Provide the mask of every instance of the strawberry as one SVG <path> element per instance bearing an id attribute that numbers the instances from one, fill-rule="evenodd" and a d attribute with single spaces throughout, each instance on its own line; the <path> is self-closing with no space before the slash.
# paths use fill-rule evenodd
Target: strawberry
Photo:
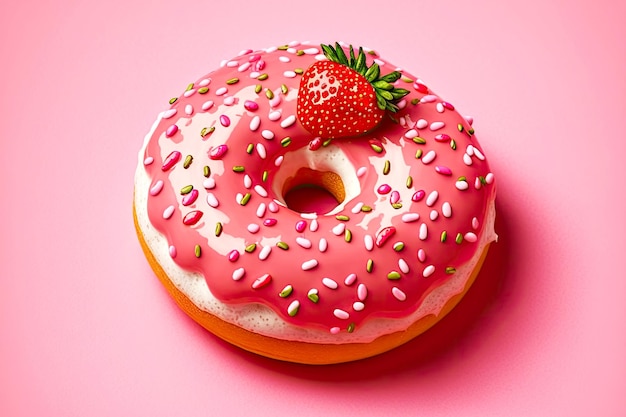
<path id="1" fill-rule="evenodd" d="M 397 101 L 409 93 L 407 90 L 396 87 L 392 84 L 402 76 L 397 70 L 381 77 L 378 64 L 366 65 L 366 55 L 361 47 L 356 58 L 352 46 L 349 47 L 349 59 L 340 44 L 336 43 L 335 47 L 328 45 L 321 45 L 324 54 L 328 60 L 314 63 L 302 74 L 297 101 L 297 116 L 304 128 L 313 135 L 325 138 L 336 138 L 354 136 L 369 132 L 381 122 L 386 111 L 397 112 Z"/>

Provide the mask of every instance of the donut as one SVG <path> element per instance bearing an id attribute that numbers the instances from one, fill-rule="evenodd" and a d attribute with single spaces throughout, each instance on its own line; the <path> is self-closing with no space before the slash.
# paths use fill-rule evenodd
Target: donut
<path id="1" fill-rule="evenodd" d="M 295 42 L 260 50 L 243 50 L 233 58 L 221 62 L 219 68 L 188 84 L 160 113 L 145 138 L 139 154 L 134 186 L 133 215 L 139 242 L 152 269 L 179 307 L 212 334 L 248 351 L 279 360 L 307 364 L 333 364 L 361 359 L 384 353 L 418 336 L 439 321 L 462 299 L 474 281 L 491 244 L 498 238 L 494 230 L 496 186 L 486 156 L 476 137 L 471 117 L 462 116 L 453 104 L 434 93 L 425 81 L 386 61 L 375 50 L 338 43 L 326 45 Z"/>

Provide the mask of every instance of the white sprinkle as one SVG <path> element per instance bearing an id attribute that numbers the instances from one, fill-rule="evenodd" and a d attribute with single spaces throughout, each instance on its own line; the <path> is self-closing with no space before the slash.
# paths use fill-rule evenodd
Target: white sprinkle
<path id="1" fill-rule="evenodd" d="M 436 108 L 437 112 L 442 113 L 443 113 L 445 109 L 442 103 L 440 102 L 436 104 Z"/>
<path id="2" fill-rule="evenodd" d="M 434 102 L 437 98 L 437 96 L 435 95 L 426 95 L 419 99 L 420 104 L 421 103 L 427 103 Z"/>
<path id="3" fill-rule="evenodd" d="M 359 168 L 358 167 L 357 173 L 357 177 L 362 177 L 367 171 L 367 167 L 363 166 Z"/>
<path id="4" fill-rule="evenodd" d="M 360 301 L 365 301 L 368 295 L 368 290 L 365 284 L 362 283 L 358 285 L 357 290 L 357 296 Z"/>
<path id="5" fill-rule="evenodd" d="M 433 150 L 431 150 L 425 154 L 421 159 L 422 163 L 427 164 L 431 163 L 434 160 L 436 156 L 436 152 Z"/>
<path id="6" fill-rule="evenodd" d="M 162 117 L 164 119 L 168 119 L 172 117 L 177 113 L 177 109 L 176 108 L 172 108 L 163 112 Z"/>
<path id="7" fill-rule="evenodd" d="M 225 87 L 220 87 L 215 91 L 215 95 L 217 96 L 221 96 L 227 93 L 228 89 Z"/>
<path id="8" fill-rule="evenodd" d="M 159 194 L 163 188 L 164 184 L 165 183 L 161 180 L 158 180 L 150 190 L 150 195 L 155 196 Z"/>
<path id="9" fill-rule="evenodd" d="M 297 237 L 296 238 L 296 243 L 302 247 L 308 249 L 312 248 L 312 244 L 310 240 L 300 236 L 299 236 Z"/>
<path id="10" fill-rule="evenodd" d="M 430 130 L 432 131 L 436 131 L 444 127 L 446 123 L 439 121 L 435 122 L 432 122 L 430 125 Z"/>
<path id="11" fill-rule="evenodd" d="M 183 95 L 186 98 L 191 97 L 196 91 L 196 89 L 191 89 L 184 92 Z"/>
<path id="12" fill-rule="evenodd" d="M 268 119 L 272 121 L 276 121 L 280 119 L 282 114 L 282 111 L 280 110 L 273 110 L 275 111 L 271 111 L 268 115 Z"/>
<path id="13" fill-rule="evenodd" d="M 464 239 L 469 242 L 472 243 L 476 242 L 477 240 L 477 236 L 475 233 L 471 232 L 467 232 L 464 236 Z"/>
<path id="14" fill-rule="evenodd" d="M 249 75 L 250 77 L 250 78 L 254 79 L 258 78 L 261 74 L 260 72 L 256 71 L 252 71 L 252 73 L 251 71 Z"/>
<path id="15" fill-rule="evenodd" d="M 250 62 L 246 62 L 242 64 L 238 67 L 238 72 L 243 72 L 247 70 L 251 65 L 251 63 Z"/>
<path id="16" fill-rule="evenodd" d="M 232 279 L 236 281 L 237 281 L 244 277 L 245 273 L 245 269 L 242 267 L 235 270 L 232 275 Z"/>
<path id="17" fill-rule="evenodd" d="M 245 174 L 244 177 L 243 182 L 244 186 L 246 189 L 250 189 L 252 185 L 252 181 L 251 177 L 247 174 Z"/>
<path id="18" fill-rule="evenodd" d="M 259 128 L 261 121 L 260 117 L 257 115 L 256 115 L 251 119 L 249 127 L 251 131 L 255 131 Z"/>
<path id="19" fill-rule="evenodd" d="M 479 177 L 476 177 L 475 180 L 475 184 L 474 184 L 476 189 L 478 190 L 482 188 L 482 183 Z"/>
<path id="20" fill-rule="evenodd" d="M 235 199 L 238 204 L 241 204 L 241 202 L 243 198 L 243 194 L 242 193 L 238 193 L 235 195 Z"/>
<path id="21" fill-rule="evenodd" d="M 164 219 L 168 219 L 173 215 L 175 208 L 173 205 L 170 205 L 164 210 L 162 215 Z"/>
<path id="22" fill-rule="evenodd" d="M 283 75 L 284 77 L 289 78 L 295 78 L 297 74 L 293 71 L 292 70 L 288 70 L 283 73 Z"/>
<path id="23" fill-rule="evenodd" d="M 224 98 L 223 104 L 227 106 L 231 106 L 235 104 L 235 97 L 233 96 L 229 96 Z"/>
<path id="24" fill-rule="evenodd" d="M 439 214 L 437 210 L 431 210 L 429 217 L 431 221 L 435 221 L 438 218 Z"/>
<path id="25" fill-rule="evenodd" d="M 412 139 L 418 136 L 418 133 L 416 129 L 411 129 L 406 132 L 405 131 L 404 137 L 408 139 Z"/>
<path id="26" fill-rule="evenodd" d="M 334 316 L 338 318 L 339 319 L 346 320 L 350 317 L 348 312 L 345 311 L 340 309 L 335 309 L 333 312 Z"/>
<path id="27" fill-rule="evenodd" d="M 264 145 L 261 143 L 257 143 L 256 147 L 257 153 L 261 159 L 266 159 L 267 155 L 266 149 Z"/>
<path id="28" fill-rule="evenodd" d="M 268 195 L 268 194 L 264 187 L 259 184 L 258 184 L 254 186 L 254 191 L 262 197 L 267 197 Z"/>
<path id="29" fill-rule="evenodd" d="M 144 165 L 150 165 L 154 162 L 154 158 L 151 156 L 149 156 L 144 159 Z"/>
<path id="30" fill-rule="evenodd" d="M 419 129 L 423 129 L 427 127 L 428 125 L 428 124 L 427 120 L 423 119 L 419 119 L 416 123 L 416 127 Z"/>
<path id="31" fill-rule="evenodd" d="M 203 79 L 198 83 L 198 87 L 205 87 L 209 85 L 211 81 L 211 79 Z"/>
<path id="32" fill-rule="evenodd" d="M 419 231 L 419 239 L 422 240 L 426 240 L 426 239 L 428 235 L 428 229 L 426 224 L 425 223 L 421 223 Z"/>
<path id="33" fill-rule="evenodd" d="M 216 184 L 216 183 L 215 179 L 211 177 L 212 178 L 208 178 L 203 181 L 203 187 L 206 189 L 211 189 L 215 188 Z"/>
<path id="34" fill-rule="evenodd" d="M 227 67 L 231 67 L 231 68 L 235 67 L 239 65 L 238 61 L 228 61 L 226 64 Z"/>
<path id="35" fill-rule="evenodd" d="M 290 62 L 292 60 L 289 57 L 285 56 L 280 56 L 279 59 L 281 62 L 286 63 Z"/>
<path id="36" fill-rule="evenodd" d="M 474 148 L 474 154 L 479 160 L 484 161 L 485 159 L 484 155 L 482 153 L 478 148 Z"/>
<path id="37" fill-rule="evenodd" d="M 351 273 L 345 278 L 344 283 L 346 286 L 350 286 L 355 282 L 357 277 L 355 273 Z"/>
<path id="38" fill-rule="evenodd" d="M 331 289 L 337 289 L 338 287 L 338 286 L 337 282 L 328 277 L 324 277 L 322 280 L 322 284 L 328 288 Z"/>
<path id="39" fill-rule="evenodd" d="M 269 130 L 266 129 L 261 132 L 262 137 L 267 140 L 271 140 L 275 137 L 274 133 L 270 130 Z"/>
<path id="40" fill-rule="evenodd" d="M 258 207 L 257 208 L 256 213 L 257 217 L 262 218 L 265 214 L 266 210 L 266 206 L 265 203 L 260 203 Z"/>
<path id="41" fill-rule="evenodd" d="M 466 153 L 470 156 L 473 156 L 474 154 L 474 148 L 472 144 L 468 145 L 466 149 Z"/>
<path id="42" fill-rule="evenodd" d="M 437 201 L 438 197 L 439 196 L 438 191 L 434 190 L 428 196 L 426 200 L 426 204 L 428 207 L 432 207 L 435 203 Z"/>
<path id="43" fill-rule="evenodd" d="M 402 215 L 401 220 L 406 223 L 408 223 L 416 221 L 420 218 L 419 213 L 406 213 Z"/>
<path id="44" fill-rule="evenodd" d="M 365 307 L 364 303 L 360 302 L 354 302 L 352 308 L 356 311 L 362 311 Z"/>
<path id="45" fill-rule="evenodd" d="M 407 274 L 411 271 L 410 270 L 408 263 L 402 258 L 401 257 L 398 261 L 398 265 L 400 269 L 403 273 Z"/>
<path id="46" fill-rule="evenodd" d="M 289 127 L 294 124 L 296 120 L 296 116 L 295 115 L 291 115 L 287 117 L 282 121 L 281 120 L 280 126 L 283 128 L 285 128 Z"/>
<path id="47" fill-rule="evenodd" d="M 364 242 L 366 250 L 371 251 L 373 250 L 374 245 L 374 241 L 372 236 L 368 234 L 367 233 L 364 237 Z"/>
<path id="48" fill-rule="evenodd" d="M 258 224 L 252 223 L 248 225 L 247 228 L 248 231 L 253 234 L 257 233 L 260 229 L 260 227 Z"/>
<path id="49" fill-rule="evenodd" d="M 469 187 L 469 183 L 468 185 L 467 181 L 456 181 L 455 186 L 458 189 L 464 191 L 462 190 L 467 190 Z"/>
<path id="50" fill-rule="evenodd" d="M 419 249 L 417 254 L 419 262 L 424 262 L 426 259 L 426 254 L 424 250 L 423 249 Z"/>
<path id="51" fill-rule="evenodd" d="M 315 217 L 314 219 L 313 217 L 309 226 L 309 230 L 312 232 L 316 232 L 318 230 L 319 226 L 319 224 Z"/>
<path id="52" fill-rule="evenodd" d="M 302 263 L 302 269 L 306 271 L 306 270 L 310 270 L 314 268 L 318 265 L 318 261 L 316 259 L 312 259 Z"/>
<path id="53" fill-rule="evenodd" d="M 262 260 L 266 260 L 269 256 L 272 249 L 272 247 L 270 246 L 264 246 L 260 252 L 259 253 L 259 259 Z"/>
<path id="54" fill-rule="evenodd" d="M 318 248 L 320 252 L 324 253 L 327 250 L 328 246 L 327 240 L 325 238 L 321 238 L 318 244 Z"/>
<path id="55" fill-rule="evenodd" d="M 358 202 L 351 210 L 352 213 L 355 214 L 359 213 L 364 204 L 363 202 Z"/>
<path id="56" fill-rule="evenodd" d="M 219 202 L 216 197 L 213 193 L 208 193 L 206 198 L 207 202 L 211 207 L 215 208 L 219 206 Z"/>
<path id="57" fill-rule="evenodd" d="M 202 104 L 201 108 L 203 111 L 207 111 L 213 107 L 214 103 L 213 101 L 209 100 Z"/>
<path id="58" fill-rule="evenodd" d="M 318 48 L 314 47 L 309 47 L 311 48 L 304 49 L 303 52 L 308 55 L 314 55 L 319 53 L 319 52 Z"/>
<path id="59" fill-rule="evenodd" d="M 269 101 L 269 103 L 271 108 L 275 108 L 279 106 L 282 100 L 281 96 L 277 94 Z"/>
<path id="60" fill-rule="evenodd" d="M 494 181 L 494 177 L 495 177 L 493 173 L 490 172 L 485 176 L 485 180 L 487 184 L 492 184 Z"/>
<path id="61" fill-rule="evenodd" d="M 343 235 L 342 234 L 344 233 L 346 226 L 344 223 L 340 223 L 333 227 L 331 232 L 337 236 Z"/>
<path id="62" fill-rule="evenodd" d="M 187 104 L 185 107 L 185 113 L 188 115 L 192 115 L 193 113 L 193 106 L 191 104 Z"/>
<path id="63" fill-rule="evenodd" d="M 271 201 L 268 205 L 268 210 L 273 213 L 277 213 L 279 209 L 278 203 L 277 205 L 275 201 Z"/>
<path id="64" fill-rule="evenodd" d="M 467 166 L 471 166 L 473 161 L 472 162 L 471 156 L 466 153 L 463 156 L 463 161 Z"/>
<path id="65" fill-rule="evenodd" d="M 287 309 L 288 315 L 292 316 L 296 314 L 300 306 L 300 302 L 297 300 L 293 300 L 289 305 Z"/>
<path id="66" fill-rule="evenodd" d="M 392 293 L 395 298 L 399 301 L 405 301 L 406 299 L 406 294 L 401 290 L 397 287 L 393 287 L 392 289 Z"/>
<path id="67" fill-rule="evenodd" d="M 435 269 L 436 268 L 432 265 L 428 265 L 423 271 L 422 275 L 426 278 L 430 276 L 434 273 Z"/>
<path id="68" fill-rule="evenodd" d="M 277 167 L 279 167 L 282 163 L 284 159 L 284 157 L 282 154 L 275 159 L 274 164 Z"/>
<path id="69" fill-rule="evenodd" d="M 449 218 L 452 216 L 452 209 L 450 203 L 446 201 L 442 205 L 442 213 L 444 217 Z"/>
<path id="70" fill-rule="evenodd" d="M 300 217 L 304 219 L 310 220 L 318 218 L 316 213 L 300 213 Z"/>

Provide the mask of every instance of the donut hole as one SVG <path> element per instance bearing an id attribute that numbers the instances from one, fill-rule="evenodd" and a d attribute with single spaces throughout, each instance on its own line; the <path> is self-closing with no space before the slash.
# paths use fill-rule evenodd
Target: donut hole
<path id="1" fill-rule="evenodd" d="M 284 202 L 288 208 L 300 213 L 310 213 L 325 214 L 333 210 L 345 200 L 346 194 L 343 182 L 341 178 L 337 173 L 330 171 L 318 171 L 304 167 L 298 170 L 294 176 L 287 179 L 284 184 L 282 193 Z"/>

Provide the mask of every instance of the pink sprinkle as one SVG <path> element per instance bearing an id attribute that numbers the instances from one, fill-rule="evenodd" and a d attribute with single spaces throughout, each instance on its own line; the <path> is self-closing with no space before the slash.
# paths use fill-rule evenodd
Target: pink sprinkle
<path id="1" fill-rule="evenodd" d="M 320 137 L 317 137 L 310 141 L 309 146 L 309 150 L 314 151 L 318 149 L 322 146 L 322 141 Z"/>
<path id="2" fill-rule="evenodd" d="M 171 205 L 164 210 L 162 215 L 164 219 L 169 219 L 173 214 L 175 210 L 175 206 Z"/>
<path id="3" fill-rule="evenodd" d="M 445 101 L 444 101 L 441 103 L 445 109 L 449 110 L 453 110 L 456 108 L 453 105 Z"/>
<path id="4" fill-rule="evenodd" d="M 210 100 L 205 102 L 204 102 L 201 107 L 203 111 L 206 111 L 213 107 L 214 103 L 214 102 Z"/>
<path id="5" fill-rule="evenodd" d="M 423 271 L 422 275 L 426 278 L 430 276 L 435 272 L 435 268 L 434 265 L 428 265 Z"/>
<path id="6" fill-rule="evenodd" d="M 476 230 L 479 228 L 480 224 L 477 218 L 475 216 L 472 220 L 472 227 L 475 231 Z"/>
<path id="7" fill-rule="evenodd" d="M 230 251 L 228 255 L 228 260 L 231 262 L 235 262 L 239 259 L 240 253 L 238 250 L 234 249 L 235 250 Z"/>
<path id="8" fill-rule="evenodd" d="M 350 286 L 356 281 L 357 277 L 358 276 L 354 273 L 351 273 L 345 278 L 344 283 L 346 286 Z"/>
<path id="9" fill-rule="evenodd" d="M 394 190 L 391 194 L 390 199 L 391 204 L 395 204 L 399 202 L 400 200 L 400 194 L 398 191 Z"/>
<path id="10" fill-rule="evenodd" d="M 436 157 L 436 152 L 433 150 L 431 150 L 425 154 L 421 159 L 422 163 L 427 165 L 428 164 L 432 162 Z"/>
<path id="11" fill-rule="evenodd" d="M 426 199 L 426 204 L 428 207 L 432 207 L 438 199 L 439 195 L 438 191 L 434 190 L 428 196 L 427 201 Z"/>
<path id="12" fill-rule="evenodd" d="M 338 287 L 338 286 L 337 282 L 328 277 L 324 277 L 322 280 L 322 284 L 328 288 L 331 289 L 337 289 Z"/>
<path id="13" fill-rule="evenodd" d="M 273 218 L 268 218 L 263 221 L 263 225 L 269 227 L 271 227 L 277 224 L 277 219 Z"/>
<path id="14" fill-rule="evenodd" d="M 363 166 L 361 166 L 357 171 L 357 177 L 362 177 L 367 171 L 367 167 Z"/>
<path id="15" fill-rule="evenodd" d="M 309 227 L 309 229 L 311 232 L 315 232 L 318 230 L 319 226 L 319 224 L 317 220 L 316 219 L 312 219 L 311 223 Z"/>
<path id="16" fill-rule="evenodd" d="M 252 284 L 252 288 L 254 289 L 258 289 L 262 288 L 266 286 L 271 282 L 272 278 L 270 274 L 265 274 L 255 280 Z"/>
<path id="17" fill-rule="evenodd" d="M 172 258 L 176 258 L 177 254 L 177 252 L 176 247 L 172 245 L 173 246 L 169 246 L 169 253 Z"/>
<path id="18" fill-rule="evenodd" d="M 388 241 L 390 237 L 394 235 L 396 231 L 396 228 L 392 226 L 389 226 L 382 229 L 378 232 L 376 236 L 375 245 L 380 248 L 381 247 Z"/>
<path id="19" fill-rule="evenodd" d="M 436 166 L 435 168 L 436 172 L 437 172 L 443 175 L 451 175 L 452 173 L 451 169 L 447 167 L 443 166 Z"/>
<path id="20" fill-rule="evenodd" d="M 313 259 L 303 262 L 301 268 L 306 271 L 309 270 L 313 269 L 318 266 L 318 262 L 316 259 Z"/>
<path id="21" fill-rule="evenodd" d="M 365 284 L 362 283 L 358 285 L 357 292 L 357 296 L 360 301 L 365 301 L 367 297 L 368 293 L 368 292 L 367 288 Z"/>
<path id="22" fill-rule="evenodd" d="M 362 311 L 365 307 L 364 303 L 360 302 L 354 302 L 352 306 L 355 311 Z"/>
<path id="23" fill-rule="evenodd" d="M 395 298 L 399 301 L 405 301 L 406 299 L 406 294 L 401 290 L 397 287 L 393 287 L 392 289 L 392 293 Z"/>
<path id="24" fill-rule="evenodd" d="M 477 240 L 477 236 L 475 233 L 471 232 L 467 232 L 464 236 L 464 239 L 469 242 L 472 243 L 476 242 Z"/>
<path id="25" fill-rule="evenodd" d="M 266 206 L 265 203 L 260 203 L 258 207 L 257 208 L 256 213 L 257 217 L 262 218 L 265 214 L 266 210 Z"/>
<path id="26" fill-rule="evenodd" d="M 418 190 L 413 194 L 412 198 L 411 198 L 413 202 L 418 202 L 422 200 L 425 196 L 426 194 L 424 190 Z"/>
<path id="27" fill-rule="evenodd" d="M 441 142 L 445 142 L 450 141 L 451 137 L 447 134 L 443 133 L 444 134 L 439 134 L 435 136 L 435 140 Z"/>
<path id="28" fill-rule="evenodd" d="M 151 165 L 154 161 L 154 158 L 151 156 L 149 156 L 144 159 L 144 165 L 149 166 L 147 165 Z"/>
<path id="29" fill-rule="evenodd" d="M 227 96 L 229 97 L 225 97 L 223 103 L 227 106 L 231 106 L 235 104 L 236 100 L 234 96 Z"/>
<path id="30" fill-rule="evenodd" d="M 183 219 L 183 223 L 186 225 L 190 226 L 191 225 L 195 225 L 200 219 L 203 216 L 203 212 L 202 212 L 198 210 L 196 210 L 189 212 Z"/>
<path id="31" fill-rule="evenodd" d="M 230 119 L 227 115 L 220 115 L 219 119 L 221 124 L 225 127 L 231 126 L 230 125 L 231 122 Z"/>
<path id="32" fill-rule="evenodd" d="M 276 205 L 276 202 L 272 201 L 268 204 L 268 208 L 270 212 L 275 213 L 279 211 L 279 207 L 277 203 Z"/>
<path id="33" fill-rule="evenodd" d="M 255 131 L 259 128 L 261 120 L 259 116 L 257 115 L 258 116 L 254 116 L 250 122 L 249 126 L 251 131 Z"/>
<path id="34" fill-rule="evenodd" d="M 340 328 L 338 327 L 333 327 L 331 328 L 330 329 L 330 333 L 334 335 L 340 333 Z"/>
<path id="35" fill-rule="evenodd" d="M 257 233 L 260 229 L 260 227 L 258 224 L 252 223 L 248 225 L 247 228 L 248 231 L 253 234 Z"/>
<path id="36" fill-rule="evenodd" d="M 260 59 L 255 62 L 254 69 L 256 71 L 260 71 L 264 69 L 265 67 L 265 61 L 261 59 Z"/>
<path id="37" fill-rule="evenodd" d="M 430 130 L 435 131 L 440 129 L 444 127 L 445 125 L 445 123 L 441 121 L 435 121 L 437 122 L 432 122 L 430 125 Z"/>
<path id="38" fill-rule="evenodd" d="M 259 60 L 262 57 L 258 54 L 254 54 L 249 57 L 249 61 L 251 62 L 255 62 Z"/>
<path id="39" fill-rule="evenodd" d="M 246 100 L 244 103 L 244 107 L 245 109 L 250 111 L 254 111 L 258 110 L 259 106 L 256 102 L 250 100 Z"/>
<path id="40" fill-rule="evenodd" d="M 425 262 L 426 258 L 426 254 L 424 250 L 423 249 L 419 249 L 417 253 L 418 259 L 421 262 Z"/>
<path id="41" fill-rule="evenodd" d="M 343 310 L 339 309 L 335 309 L 333 312 L 334 316 L 338 318 L 339 319 L 346 320 L 350 318 L 349 313 Z"/>
<path id="42" fill-rule="evenodd" d="M 188 206 L 194 203 L 197 199 L 199 195 L 199 193 L 197 189 L 193 189 L 190 193 L 186 194 L 182 199 L 182 205 L 184 206 Z"/>
<path id="43" fill-rule="evenodd" d="M 274 108 L 279 106 L 282 100 L 281 96 L 277 94 L 270 100 L 269 101 L 270 107 Z"/>
<path id="44" fill-rule="evenodd" d="M 327 241 L 325 238 L 321 238 L 318 244 L 318 248 L 320 252 L 325 253 L 328 247 L 328 245 Z"/>
<path id="45" fill-rule="evenodd" d="M 172 151 L 166 158 L 162 166 L 162 171 L 166 171 L 173 167 L 180 159 L 182 154 L 178 151 Z"/>
<path id="46" fill-rule="evenodd" d="M 215 95 L 218 96 L 220 96 L 226 94 L 228 90 L 226 87 L 220 87 L 215 91 Z"/>
<path id="47" fill-rule="evenodd" d="M 382 184 L 382 185 L 378 187 L 378 193 L 381 194 L 387 194 L 392 191 L 390 190 L 392 189 L 390 185 L 386 184 Z"/>
<path id="48" fill-rule="evenodd" d="M 310 249 L 312 247 L 312 243 L 310 240 L 300 236 L 296 237 L 296 243 L 300 246 L 306 249 Z"/>
<path id="49" fill-rule="evenodd" d="M 364 237 L 364 243 L 366 250 L 371 251 L 373 250 L 374 245 L 374 241 L 371 235 L 367 234 Z"/>
<path id="50" fill-rule="evenodd" d="M 245 276 L 245 269 L 242 267 L 235 270 L 232 275 L 232 279 L 235 281 L 239 281 L 241 279 Z"/>
<path id="51" fill-rule="evenodd" d="M 299 220 L 295 225 L 295 230 L 299 233 L 305 232 L 307 225 L 306 221 L 302 220 Z"/>
<path id="52" fill-rule="evenodd" d="M 417 221 L 420 217 L 419 213 L 406 213 L 402 215 L 401 220 L 406 223 Z"/>
<path id="53" fill-rule="evenodd" d="M 162 180 L 158 180 L 150 190 L 150 195 L 155 196 L 159 194 L 163 188 L 164 183 Z"/>
<path id="54" fill-rule="evenodd" d="M 215 160 L 221 159 L 226 153 L 228 150 L 228 146 L 224 144 L 211 148 L 210 152 L 209 150 L 209 155 L 210 159 Z"/>

